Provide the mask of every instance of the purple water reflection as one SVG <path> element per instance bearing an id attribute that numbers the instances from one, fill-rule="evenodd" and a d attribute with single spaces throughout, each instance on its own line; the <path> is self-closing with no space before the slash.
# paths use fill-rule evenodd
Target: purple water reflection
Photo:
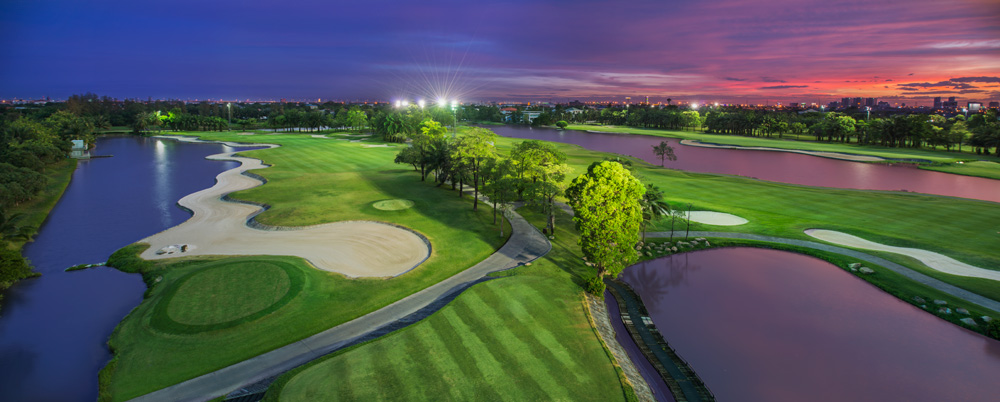
<path id="1" fill-rule="evenodd" d="M 506 137 L 545 140 L 579 145 L 588 149 L 637 157 L 657 166 L 661 161 L 652 152 L 652 146 L 666 140 L 674 149 L 678 160 L 665 163 L 666 167 L 696 172 L 738 175 L 770 181 L 813 186 L 870 190 L 905 191 L 1000 202 L 1000 181 L 924 170 L 908 165 L 885 165 L 845 161 L 784 152 L 704 148 L 680 145 L 678 140 L 648 136 L 598 133 L 517 126 L 488 126 L 496 133 Z"/>
<path id="2" fill-rule="evenodd" d="M 1000 383 L 995 379 L 1000 370 L 1000 343 L 939 319 L 893 297 L 822 260 L 793 253 L 765 249 L 729 248 L 688 253 L 638 264 L 625 270 L 620 277 L 637 291 L 664 337 L 694 368 L 719 400 L 760 401 L 793 401 L 898 400 L 902 401 L 993 400 L 1000 394 Z"/>

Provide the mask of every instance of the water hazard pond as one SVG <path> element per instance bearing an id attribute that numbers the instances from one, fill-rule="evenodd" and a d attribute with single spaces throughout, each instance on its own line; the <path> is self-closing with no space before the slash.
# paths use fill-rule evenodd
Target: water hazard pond
<path id="1" fill-rule="evenodd" d="M 823 260 L 790 252 L 748 248 L 727 248 L 692 252 L 653 260 L 627 268 L 620 276 L 643 299 L 653 321 L 670 345 L 691 364 L 719 400 L 750 401 L 794 401 L 897 400 L 904 401 L 993 400 L 1000 394 L 1000 343 L 949 323 L 897 299 Z"/>
<path id="2" fill-rule="evenodd" d="M 665 167 L 695 172 L 737 175 L 770 181 L 811 186 L 872 190 L 897 191 L 902 190 L 921 193 L 1000 202 L 1000 186 L 996 180 L 924 170 L 908 165 L 887 165 L 845 161 L 785 152 L 750 150 L 703 148 L 678 144 L 678 139 L 649 136 L 600 133 L 507 125 L 486 127 L 504 137 L 534 139 L 580 145 L 587 149 L 633 156 L 658 166 L 661 160 L 652 153 L 652 146 L 666 140 L 674 149 L 678 160 L 665 163 Z"/>
<path id="3" fill-rule="evenodd" d="M 221 144 L 192 144 L 166 140 L 128 136 L 99 138 L 95 154 L 115 156 L 80 162 L 66 191 L 40 229 L 35 241 L 25 245 L 23 253 L 43 276 L 21 282 L 6 292 L 0 324 L 0 401 L 94 401 L 97 397 L 97 373 L 111 357 L 105 343 L 117 323 L 140 302 L 145 288 L 139 275 L 130 275 L 105 267 L 73 272 L 62 272 L 66 268 L 78 264 L 102 262 L 116 249 L 183 222 L 190 216 L 175 205 L 177 200 L 190 193 L 212 186 L 217 173 L 238 166 L 236 162 L 209 161 L 203 158 L 209 155 L 234 150 Z"/>

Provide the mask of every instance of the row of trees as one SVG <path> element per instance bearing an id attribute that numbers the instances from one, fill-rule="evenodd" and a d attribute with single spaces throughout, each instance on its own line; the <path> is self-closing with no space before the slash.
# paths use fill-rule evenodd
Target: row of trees
<path id="1" fill-rule="evenodd" d="M 400 151 L 394 162 L 412 165 L 424 182 L 430 176 L 439 186 L 449 184 L 461 194 L 465 186 L 472 186 L 474 195 L 473 209 L 478 209 L 478 195 L 482 195 L 493 204 L 494 223 L 501 227 L 501 236 L 506 213 L 514 202 L 520 201 L 544 214 L 547 218 L 543 233 L 554 235 L 555 224 L 556 198 L 565 194 L 575 213 L 574 221 L 581 234 L 580 244 L 584 255 L 597 269 L 597 276 L 588 287 L 592 291 L 603 289 L 603 277 L 607 275 L 617 276 L 625 267 L 635 262 L 638 257 L 636 247 L 648 223 L 668 215 L 675 222 L 684 215 L 664 201 L 662 192 L 654 186 L 643 185 L 632 175 L 628 161 L 611 160 L 595 163 L 567 188 L 562 184 L 570 170 L 566 162 L 566 155 L 549 143 L 529 140 L 515 144 L 508 155 L 500 155 L 495 146 L 496 135 L 488 129 L 473 127 L 457 138 L 447 135 L 447 128 L 433 119 L 425 119 L 408 138 L 412 145 Z M 674 161 L 672 149 L 665 143 L 654 151 Z"/>
<path id="2" fill-rule="evenodd" d="M 447 135 L 447 128 L 433 119 L 425 119 L 419 126 L 417 131 L 408 136 L 412 146 L 403 149 L 396 157 L 395 162 L 412 165 L 423 181 L 430 177 L 439 185 L 449 184 L 461 192 L 466 185 L 471 186 L 474 194 L 473 209 L 478 209 L 478 198 L 480 193 L 493 204 L 494 223 L 499 223 L 502 232 L 504 214 L 515 201 L 522 201 L 548 216 L 545 233 L 553 233 L 555 226 L 555 198 L 563 193 L 562 183 L 569 168 L 565 162 L 566 156 L 550 144 L 538 141 L 525 141 L 516 145 L 509 156 L 499 155 L 495 145 L 496 134 L 486 128 L 470 127 L 462 136 L 454 137 Z"/>

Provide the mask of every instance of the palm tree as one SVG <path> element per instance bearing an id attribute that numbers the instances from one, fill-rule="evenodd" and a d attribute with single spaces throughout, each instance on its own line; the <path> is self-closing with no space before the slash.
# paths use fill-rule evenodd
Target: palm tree
<path id="1" fill-rule="evenodd" d="M 642 241 L 645 242 L 645 234 L 647 225 L 661 217 L 670 215 L 671 208 L 668 203 L 662 201 L 663 193 L 657 186 L 651 184 L 647 184 L 645 193 L 640 201 L 640 205 L 642 209 L 642 213 L 643 221 L 641 227 L 642 237 Z"/>

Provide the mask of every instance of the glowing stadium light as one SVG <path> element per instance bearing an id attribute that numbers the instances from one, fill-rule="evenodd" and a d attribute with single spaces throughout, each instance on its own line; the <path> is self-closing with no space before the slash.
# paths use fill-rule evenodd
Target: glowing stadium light
<path id="1" fill-rule="evenodd" d="M 694 103 L 692 104 L 691 105 L 691 109 L 695 110 L 698 109 L 699 106 L 698 103 Z"/>
<path id="2" fill-rule="evenodd" d="M 423 109 L 424 108 L 426 104 L 425 100 L 421 99 L 419 101 L 418 99 L 418 104 L 421 109 Z"/>
<path id="3" fill-rule="evenodd" d="M 447 102 L 445 98 L 441 97 L 440 96 L 437 100 L 437 105 L 440 107 L 445 107 L 447 106 Z"/>
<path id="4" fill-rule="evenodd" d="M 405 100 L 402 101 L 402 106 L 404 107 L 408 107 L 409 105 L 409 101 Z"/>
<path id="5" fill-rule="evenodd" d="M 400 108 L 402 104 L 403 103 L 399 100 L 396 100 L 395 102 L 395 106 L 396 108 Z"/>
<path id="6" fill-rule="evenodd" d="M 451 104 L 451 108 L 454 109 L 456 109 L 458 106 L 459 102 L 456 98 L 455 100 L 452 100 Z"/>

